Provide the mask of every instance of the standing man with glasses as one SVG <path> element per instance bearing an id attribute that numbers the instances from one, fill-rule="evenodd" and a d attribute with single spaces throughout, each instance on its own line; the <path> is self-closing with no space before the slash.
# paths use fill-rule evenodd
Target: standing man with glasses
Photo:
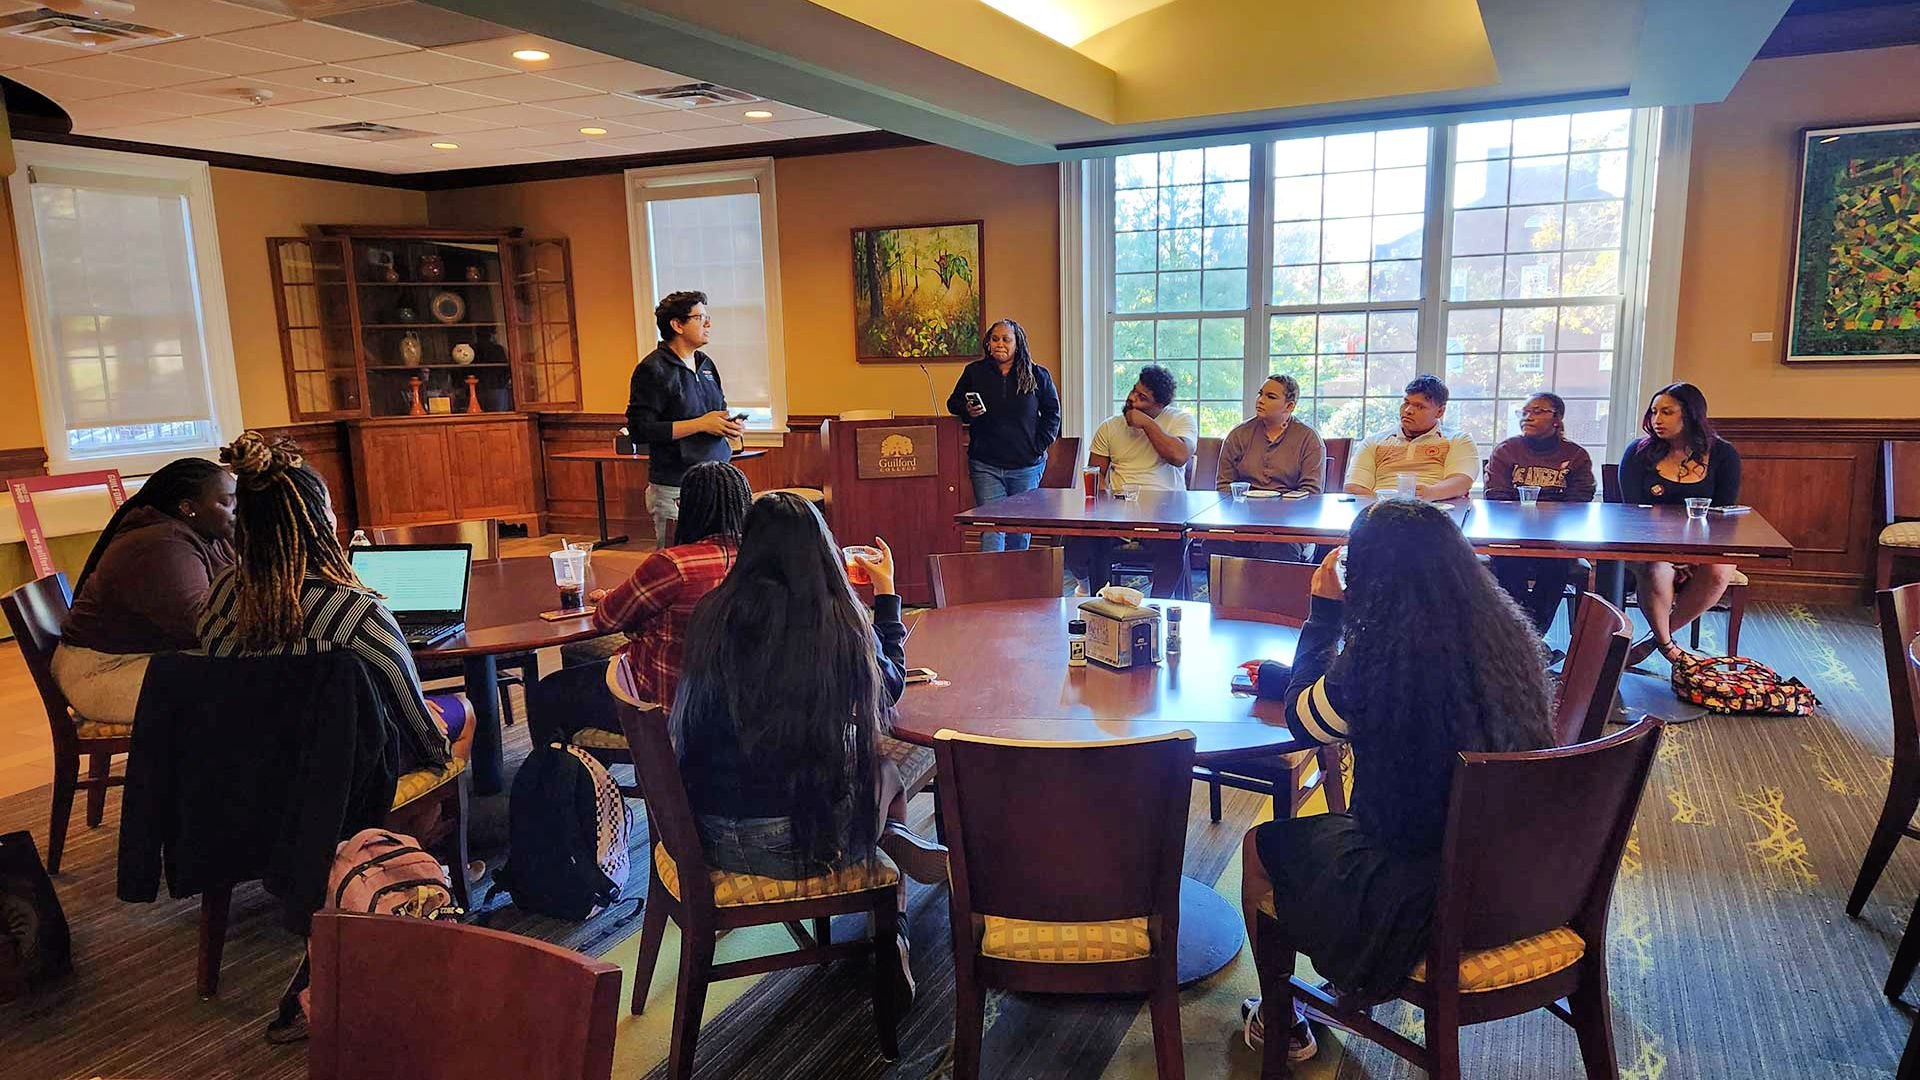
<path id="1" fill-rule="evenodd" d="M 1540 392 L 1529 398 L 1519 410 L 1520 434 L 1499 444 L 1490 454 L 1486 470 L 1484 497 L 1489 500 L 1517 501 L 1519 486 L 1537 487 L 1539 501 L 1592 502 L 1597 488 L 1590 455 L 1584 448 L 1564 438 L 1565 401 L 1554 393 Z M 1565 590 L 1573 564 L 1571 560 L 1498 555 L 1491 560 L 1494 577 L 1527 614 L 1543 638 L 1550 627 Z"/>
<path id="2" fill-rule="evenodd" d="M 711 340 L 712 326 L 703 291 L 676 291 L 663 298 L 654 311 L 661 344 L 638 363 L 631 378 L 627 425 L 633 443 L 649 447 L 649 483 L 646 496 L 657 548 L 671 546 L 679 514 L 680 482 L 690 467 L 704 461 L 729 462 L 733 448 L 729 441 L 743 435 L 743 414 L 728 412 L 722 384 L 713 360 L 699 349 Z"/>

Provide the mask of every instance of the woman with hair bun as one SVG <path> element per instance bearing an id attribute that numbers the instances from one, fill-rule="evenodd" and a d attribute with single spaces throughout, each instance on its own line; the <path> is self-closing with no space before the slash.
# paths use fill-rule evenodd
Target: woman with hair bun
<path id="1" fill-rule="evenodd" d="M 378 596 L 358 579 L 336 534 L 337 523 L 325 481 L 306 464 L 296 444 L 248 430 L 220 452 L 237 481 L 236 567 L 216 579 L 198 628 L 201 646 L 212 656 L 297 655 L 344 648 L 363 659 L 399 746 L 401 772 L 444 766 L 459 752 L 449 745 L 445 723 L 424 699 L 409 648 L 395 620 Z M 473 733 L 466 724 L 458 749 L 464 750 Z"/>

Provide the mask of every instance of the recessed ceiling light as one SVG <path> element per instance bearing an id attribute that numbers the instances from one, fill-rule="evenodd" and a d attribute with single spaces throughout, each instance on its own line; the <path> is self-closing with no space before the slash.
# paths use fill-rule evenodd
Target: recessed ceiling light
<path id="1" fill-rule="evenodd" d="M 314 77 L 315 81 L 321 83 L 331 85 L 342 85 L 355 83 L 355 79 L 344 76 L 327 74 Z"/>
<path id="2" fill-rule="evenodd" d="M 538 62 L 550 59 L 550 53 L 537 49 L 521 49 L 515 51 L 511 54 L 514 59 L 529 62 Z"/>
<path id="3" fill-rule="evenodd" d="M 459 148 L 458 144 L 450 142 L 433 142 L 430 147 L 439 150 L 455 150 Z"/>
<path id="4" fill-rule="evenodd" d="M 599 136 L 607 133 L 607 129 L 599 127 L 582 127 L 578 130 L 581 134 L 591 136 Z"/>
<path id="5" fill-rule="evenodd" d="M 754 121 L 771 119 L 773 115 L 770 111 L 762 110 L 750 110 L 743 114 L 745 119 Z"/>

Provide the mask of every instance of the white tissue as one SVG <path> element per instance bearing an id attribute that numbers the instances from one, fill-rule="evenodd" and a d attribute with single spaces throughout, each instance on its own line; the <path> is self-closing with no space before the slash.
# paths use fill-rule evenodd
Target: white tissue
<path id="1" fill-rule="evenodd" d="M 1145 594 L 1136 589 L 1111 585 L 1101 589 L 1099 593 L 1100 597 L 1108 602 L 1127 607 L 1139 607 L 1145 599 Z"/>

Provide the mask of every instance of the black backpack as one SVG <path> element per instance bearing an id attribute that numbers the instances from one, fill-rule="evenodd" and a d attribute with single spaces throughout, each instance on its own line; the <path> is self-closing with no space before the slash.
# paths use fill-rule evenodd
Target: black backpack
<path id="1" fill-rule="evenodd" d="M 40 987 L 72 971 L 69 927 L 30 833 L 23 830 L 0 836 L 0 1001 L 8 1001 L 29 989 Z"/>
<path id="2" fill-rule="evenodd" d="M 629 874 L 632 814 L 616 784 L 601 764 L 580 749 L 555 742 L 534 746 L 513 781 L 509 806 L 510 851 L 507 863 L 497 871 L 487 900 L 505 890 L 518 908 L 552 917 L 578 921 L 589 918 L 620 898 Z"/>

